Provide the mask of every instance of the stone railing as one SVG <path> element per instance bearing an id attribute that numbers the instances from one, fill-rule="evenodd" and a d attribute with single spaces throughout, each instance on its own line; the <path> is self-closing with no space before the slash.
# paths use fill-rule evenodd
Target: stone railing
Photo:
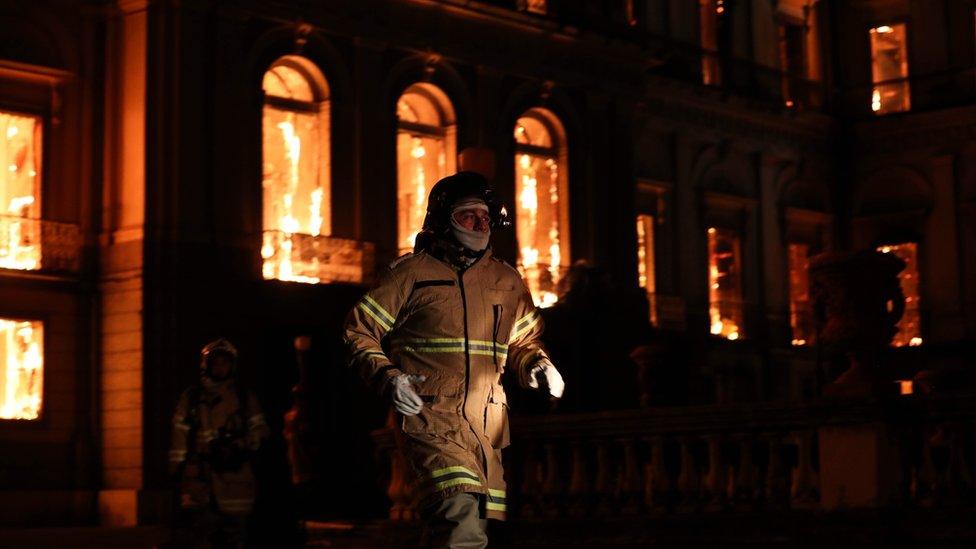
<path id="1" fill-rule="evenodd" d="M 323 235 L 314 235 L 268 230 L 263 233 L 262 255 L 263 259 L 263 273 L 265 278 L 314 283 L 339 282 L 361 284 L 369 284 L 373 280 L 375 259 L 374 243 Z"/>
<path id="2" fill-rule="evenodd" d="M 971 399 L 931 399 L 915 396 L 866 402 L 820 401 L 801 406 L 767 404 L 646 409 L 590 414 L 515 418 L 512 422 L 513 445 L 504 452 L 510 517 L 529 519 L 563 519 L 598 516 L 663 516 L 704 513 L 962 505 L 976 505 L 976 403 Z M 373 433 L 379 449 L 392 466 L 388 493 L 392 501 L 391 519 L 408 519 L 416 516 L 410 506 L 410 487 L 388 429 Z"/>
<path id="3" fill-rule="evenodd" d="M 80 227 L 74 224 L 4 215 L 0 215 L 0 268 L 13 270 L 75 273 L 80 270 L 82 244 Z"/>

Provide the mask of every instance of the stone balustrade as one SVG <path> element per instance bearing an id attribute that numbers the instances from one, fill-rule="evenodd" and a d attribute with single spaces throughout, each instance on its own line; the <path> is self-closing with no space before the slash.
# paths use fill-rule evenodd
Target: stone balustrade
<path id="1" fill-rule="evenodd" d="M 858 402 L 822 400 L 799 406 L 771 404 L 684 407 L 512 418 L 512 446 L 504 452 L 510 517 L 526 519 L 566 519 L 600 516 L 660 517 L 701 513 L 776 512 L 867 507 L 923 507 L 969 505 L 976 503 L 976 403 L 969 399 L 935 399 L 915 396 Z M 410 507 L 411 494 L 388 428 L 374 433 L 379 453 L 392 465 L 389 489 L 392 519 L 410 519 L 416 515 Z M 828 503 L 821 495 L 832 494 Z"/>

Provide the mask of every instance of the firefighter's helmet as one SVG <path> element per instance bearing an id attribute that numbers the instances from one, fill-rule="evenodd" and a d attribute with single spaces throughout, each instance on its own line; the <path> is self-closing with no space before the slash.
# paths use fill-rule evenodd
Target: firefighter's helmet
<path id="1" fill-rule="evenodd" d="M 453 207 L 460 200 L 468 198 L 476 198 L 484 201 L 489 210 L 491 229 L 502 228 L 510 226 L 507 210 L 495 193 L 487 179 L 478 173 L 469 171 L 462 171 L 439 180 L 430 191 L 428 198 L 426 214 L 423 226 L 422 235 L 427 237 L 435 235 L 442 236 L 447 234 L 451 229 L 450 218 Z M 418 243 L 422 240 L 418 235 Z"/>
<path id="2" fill-rule="evenodd" d="M 236 367 L 238 352 L 235 346 L 229 341 L 223 338 L 219 338 L 205 345 L 201 350 L 201 360 L 200 367 L 203 374 L 209 376 L 213 359 L 217 356 L 223 356 L 229 360 L 233 366 L 232 375 Z"/>

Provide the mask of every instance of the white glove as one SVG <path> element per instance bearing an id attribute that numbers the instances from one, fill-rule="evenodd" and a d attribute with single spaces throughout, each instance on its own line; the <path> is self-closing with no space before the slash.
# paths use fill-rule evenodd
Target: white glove
<path id="1" fill-rule="evenodd" d="M 541 359 L 529 370 L 529 387 L 534 388 L 539 388 L 539 383 L 538 378 L 543 378 L 548 388 L 550 395 L 556 398 L 561 398 L 565 388 L 565 384 L 561 375 L 552 363 L 546 359 Z"/>
<path id="2" fill-rule="evenodd" d="M 419 413 L 423 406 L 423 401 L 417 393 L 413 385 L 426 381 L 426 376 L 421 375 L 403 374 L 399 374 L 392 379 L 391 396 L 392 404 L 396 411 L 406 416 L 413 416 Z"/>

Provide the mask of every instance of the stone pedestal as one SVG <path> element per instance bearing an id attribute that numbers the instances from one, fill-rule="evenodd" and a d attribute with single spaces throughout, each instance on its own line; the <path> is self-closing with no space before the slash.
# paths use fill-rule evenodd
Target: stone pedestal
<path id="1" fill-rule="evenodd" d="M 850 426 L 839 426 L 823 427 L 819 429 L 819 452 L 820 464 L 821 508 L 827 510 L 885 507 L 897 501 L 900 483 L 898 451 L 885 425 L 878 423 Z"/>

